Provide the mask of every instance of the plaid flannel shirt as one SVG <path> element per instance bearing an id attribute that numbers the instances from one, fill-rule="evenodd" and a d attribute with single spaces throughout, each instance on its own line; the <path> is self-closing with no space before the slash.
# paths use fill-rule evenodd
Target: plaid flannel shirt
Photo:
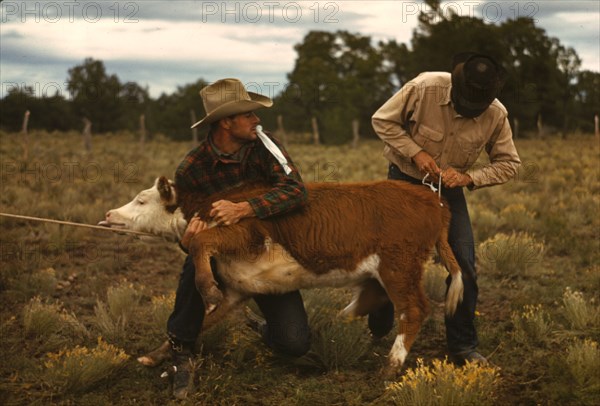
<path id="1" fill-rule="evenodd" d="M 272 139 L 286 157 L 292 172 L 286 176 L 284 169 L 275 158 L 264 146 L 260 140 L 252 141 L 240 151 L 239 159 L 233 159 L 225 155 L 220 155 L 209 140 L 210 134 L 198 147 L 189 152 L 180 164 L 175 173 L 175 182 L 180 190 L 184 191 L 189 190 L 207 196 L 245 183 L 258 182 L 268 183 L 273 186 L 267 193 L 255 197 L 248 200 L 257 217 L 264 218 L 293 210 L 304 205 L 307 198 L 307 193 L 299 172 L 285 149 L 276 139 Z"/>

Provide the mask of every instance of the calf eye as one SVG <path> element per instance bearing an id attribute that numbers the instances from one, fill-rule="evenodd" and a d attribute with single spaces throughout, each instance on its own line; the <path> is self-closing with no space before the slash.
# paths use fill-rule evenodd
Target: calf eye
<path id="1" fill-rule="evenodd" d="M 138 203 L 141 205 L 145 204 L 145 202 L 141 200 L 138 200 Z"/>

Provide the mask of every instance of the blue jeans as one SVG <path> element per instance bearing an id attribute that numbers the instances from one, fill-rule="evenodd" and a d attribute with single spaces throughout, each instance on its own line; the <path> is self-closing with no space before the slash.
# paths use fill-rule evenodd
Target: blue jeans
<path id="1" fill-rule="evenodd" d="M 267 324 L 263 335 L 263 339 L 269 347 L 286 355 L 295 356 L 302 356 L 310 349 L 310 335 L 307 317 L 299 290 L 281 295 L 257 295 L 254 299 L 265 318 Z M 176 293 L 174 309 L 167 322 L 167 332 L 169 337 L 180 344 L 192 349 L 201 329 L 205 313 L 205 307 L 201 296 L 195 287 L 195 267 L 192 259 L 189 255 L 185 261 Z M 218 272 L 215 261 L 211 259 L 211 266 L 216 280 L 220 283 Z"/>
<path id="2" fill-rule="evenodd" d="M 450 354 L 456 354 L 467 353 L 476 349 L 478 345 L 478 340 L 474 322 L 478 291 L 477 278 L 475 264 L 475 249 L 474 238 L 466 201 L 462 188 L 442 188 L 442 194 L 449 204 L 451 213 L 448 241 L 461 268 L 464 287 L 463 301 L 459 305 L 455 314 L 451 317 L 445 317 L 447 345 Z M 402 180 L 415 184 L 421 184 L 421 180 L 413 178 L 405 174 L 394 164 L 389 165 L 388 179 Z M 452 277 L 448 276 L 445 285 L 449 286 Z"/>

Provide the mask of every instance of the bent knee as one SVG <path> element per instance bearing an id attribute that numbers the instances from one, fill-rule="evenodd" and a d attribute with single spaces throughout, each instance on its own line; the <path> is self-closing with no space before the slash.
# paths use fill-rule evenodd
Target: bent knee
<path id="1" fill-rule="evenodd" d="M 311 343 L 309 329 L 307 325 L 288 325 L 283 328 L 276 326 L 268 326 L 266 337 L 266 341 L 269 346 L 276 351 L 289 356 L 296 357 L 302 356 L 309 351 Z"/>

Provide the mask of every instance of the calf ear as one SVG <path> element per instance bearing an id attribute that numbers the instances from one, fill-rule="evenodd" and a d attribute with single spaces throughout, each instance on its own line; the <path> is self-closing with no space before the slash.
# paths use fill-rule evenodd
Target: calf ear
<path id="1" fill-rule="evenodd" d="M 166 203 L 167 205 L 174 204 L 174 193 L 170 182 L 165 176 L 161 176 L 157 181 L 157 188 L 159 192 L 162 201 Z"/>

